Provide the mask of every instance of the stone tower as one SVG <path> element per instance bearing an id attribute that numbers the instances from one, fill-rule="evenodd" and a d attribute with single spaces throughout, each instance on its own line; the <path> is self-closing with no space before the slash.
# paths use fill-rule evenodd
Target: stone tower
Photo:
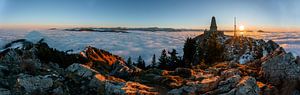
<path id="1" fill-rule="evenodd" d="M 213 16 L 211 20 L 211 23 L 210 30 L 206 30 L 204 31 L 204 35 L 209 36 L 212 34 L 220 35 L 224 35 L 224 32 L 222 31 L 218 31 L 217 28 L 216 20 L 214 16 Z"/>
<path id="2" fill-rule="evenodd" d="M 213 15 L 211 22 L 210 31 L 217 31 L 217 26 L 216 21 L 214 16 Z"/>

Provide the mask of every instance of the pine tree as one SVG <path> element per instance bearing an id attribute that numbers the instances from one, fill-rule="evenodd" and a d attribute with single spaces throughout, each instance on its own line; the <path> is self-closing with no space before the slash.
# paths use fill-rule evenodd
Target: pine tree
<path id="1" fill-rule="evenodd" d="M 183 60 L 185 64 L 185 66 L 189 67 L 191 66 L 194 59 L 194 58 L 196 51 L 196 42 L 195 40 L 191 38 L 187 38 L 184 45 L 183 52 L 184 52 L 183 56 Z"/>
<path id="2" fill-rule="evenodd" d="M 154 53 L 153 55 L 152 60 L 151 64 L 152 63 L 150 67 L 152 68 L 156 68 L 157 66 L 156 57 Z"/>
<path id="3" fill-rule="evenodd" d="M 205 40 L 205 44 L 198 46 L 201 47 L 199 51 L 200 53 L 200 60 L 203 59 L 204 59 L 204 62 L 209 65 L 210 65 L 216 62 L 224 60 L 222 58 L 222 54 L 224 50 L 224 49 L 221 44 L 217 41 L 217 36 L 215 35 L 211 35 L 211 36 L 206 42 Z"/>
<path id="4" fill-rule="evenodd" d="M 141 69 L 146 69 L 145 62 L 142 58 L 143 57 L 139 56 L 137 62 L 137 67 Z"/>
<path id="5" fill-rule="evenodd" d="M 170 55 L 170 61 L 168 65 L 169 69 L 173 69 L 172 70 L 178 67 L 179 65 L 179 60 L 177 56 L 178 53 L 177 52 L 175 49 L 172 49 L 172 52 L 168 52 Z"/>
<path id="6" fill-rule="evenodd" d="M 221 44 L 217 41 L 217 38 L 215 34 L 209 41 L 209 45 L 208 46 L 209 50 L 208 50 L 209 52 L 207 60 L 208 58 L 208 62 L 212 63 L 211 64 L 215 62 L 222 61 L 222 54 L 224 50 L 224 49 Z"/>
<path id="7" fill-rule="evenodd" d="M 164 50 L 162 50 L 161 55 L 159 59 L 159 63 L 158 67 L 161 69 L 166 69 L 167 68 L 167 64 L 169 61 L 167 54 L 167 52 L 164 48 Z"/>
<path id="8" fill-rule="evenodd" d="M 127 60 L 126 65 L 129 66 L 133 65 L 131 58 L 130 56 Z"/>

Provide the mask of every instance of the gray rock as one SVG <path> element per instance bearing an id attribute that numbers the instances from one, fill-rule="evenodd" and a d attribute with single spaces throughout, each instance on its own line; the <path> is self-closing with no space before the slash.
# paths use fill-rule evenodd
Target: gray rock
<path id="1" fill-rule="evenodd" d="M 184 86 L 178 89 L 173 89 L 166 94 L 170 95 L 184 95 L 182 94 L 187 95 L 196 95 L 197 87 L 193 86 Z"/>
<path id="2" fill-rule="evenodd" d="M 220 94 L 218 95 L 237 95 L 235 94 L 236 92 L 236 88 L 233 89 L 228 92 Z"/>
<path id="3" fill-rule="evenodd" d="M 262 73 L 267 80 L 268 78 L 268 81 L 275 85 L 277 85 L 281 83 L 280 81 L 283 80 L 299 80 L 300 78 L 300 64 L 296 64 L 294 56 L 290 53 L 288 53 L 284 54 L 278 55 L 272 58 L 271 58 L 263 63 L 262 64 Z"/>
<path id="4" fill-rule="evenodd" d="M 111 75 L 116 76 L 122 78 L 127 78 L 131 75 L 135 73 L 137 73 L 141 71 L 142 70 L 134 66 L 131 67 L 131 68 L 122 63 L 118 61 L 115 63 L 114 63 L 112 67 L 114 69 L 108 74 Z"/>
<path id="5" fill-rule="evenodd" d="M 218 85 L 218 89 L 215 91 L 218 91 L 218 93 L 222 93 L 230 91 L 231 89 L 235 87 L 238 82 L 239 84 L 239 80 L 241 79 L 240 75 L 236 75 L 232 76 L 223 81 L 221 81 Z"/>
<path id="6" fill-rule="evenodd" d="M 237 69 L 229 69 L 225 70 L 221 72 L 221 76 L 225 78 L 228 78 L 235 75 L 241 75 L 241 72 Z"/>
<path id="7" fill-rule="evenodd" d="M 44 91 L 42 90 L 47 89 L 51 87 L 52 87 L 53 83 L 53 80 L 50 78 L 43 76 L 33 76 L 27 75 L 23 75 L 21 76 L 17 79 L 17 83 L 21 86 L 24 87 L 27 92 L 31 92 L 38 89 Z"/>
<path id="8" fill-rule="evenodd" d="M 217 88 L 218 84 L 220 81 L 221 80 L 219 76 L 216 76 L 211 78 L 205 79 L 204 79 L 200 82 L 201 84 L 201 88 L 198 90 L 201 92 L 207 92 L 212 90 L 216 88 Z"/>
<path id="9" fill-rule="evenodd" d="M 100 74 L 96 74 L 96 76 L 95 74 L 89 84 L 90 87 L 96 87 L 97 88 L 101 86 L 105 83 L 106 79 L 106 77 Z"/>
<path id="10" fill-rule="evenodd" d="M 260 91 L 259 87 L 257 86 L 255 78 L 248 76 L 245 77 L 244 76 L 238 84 L 237 83 L 236 89 L 236 93 L 234 94 L 239 95 L 259 95 L 259 91 Z"/>
<path id="11" fill-rule="evenodd" d="M 271 52 L 277 49 L 278 47 L 279 49 L 279 45 L 278 44 L 271 40 L 269 40 L 268 42 L 267 40 L 266 46 L 267 44 L 266 50 L 269 52 Z"/>
<path id="12" fill-rule="evenodd" d="M 105 84 L 105 94 L 108 95 L 125 95 L 125 91 L 121 89 L 125 84 L 125 83 L 120 82 L 122 83 L 116 82 L 110 82 L 106 81 Z"/>
<path id="13" fill-rule="evenodd" d="M 87 78 L 91 78 L 95 73 L 99 73 L 98 72 L 85 65 L 80 64 L 76 63 L 73 64 L 66 68 L 66 71 L 69 72 L 75 73 L 76 75 Z"/>
<path id="14" fill-rule="evenodd" d="M 58 88 L 53 89 L 53 94 L 58 95 L 63 95 L 64 93 L 64 91 L 62 87 L 58 87 Z"/>
<path id="15" fill-rule="evenodd" d="M 219 94 L 230 95 L 234 95 L 235 91 L 236 90 L 232 91 L 234 90 L 232 89 L 237 89 L 235 88 L 236 86 L 239 82 L 241 78 L 240 75 L 236 75 L 232 76 L 220 82 L 219 82 L 218 86 L 215 90 L 209 91 L 204 94 L 209 95 L 214 95 Z"/>
<path id="16" fill-rule="evenodd" d="M 154 88 L 148 86 L 135 82 L 120 82 L 106 81 L 105 84 L 105 94 L 108 95 L 156 95 L 159 93 L 155 91 Z"/>

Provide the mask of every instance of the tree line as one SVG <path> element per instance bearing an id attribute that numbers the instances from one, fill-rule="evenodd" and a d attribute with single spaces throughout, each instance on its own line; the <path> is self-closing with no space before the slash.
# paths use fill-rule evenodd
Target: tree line
<path id="1" fill-rule="evenodd" d="M 163 49 L 160 56 L 157 61 L 155 53 L 154 55 L 153 53 L 151 64 L 147 65 L 140 55 L 138 58 L 134 63 L 131 58 L 131 57 L 128 58 L 126 64 L 129 65 L 133 65 L 144 70 L 150 69 L 151 68 L 155 68 L 167 70 L 173 70 L 177 68 L 178 67 L 185 67 L 189 68 L 193 66 L 201 64 L 210 65 L 214 63 L 222 60 L 222 53 L 224 49 L 221 44 L 217 41 L 217 37 L 216 36 L 212 36 L 211 38 L 204 41 L 204 43 L 198 44 L 196 44 L 196 40 L 191 38 L 187 38 L 184 44 L 183 52 L 184 52 L 183 56 L 178 56 L 177 50 L 173 49 L 171 50 L 173 51 L 168 51 L 165 49 Z"/>

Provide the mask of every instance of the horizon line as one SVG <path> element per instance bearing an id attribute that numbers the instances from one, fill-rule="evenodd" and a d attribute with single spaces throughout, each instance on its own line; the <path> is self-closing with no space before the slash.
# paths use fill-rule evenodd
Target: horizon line
<path id="1" fill-rule="evenodd" d="M 70 28 L 153 28 L 155 27 L 160 28 L 164 28 L 181 29 L 185 29 L 202 30 L 209 29 L 209 26 L 207 25 L 199 26 L 181 27 L 164 26 L 160 25 L 160 26 L 151 25 L 147 26 L 141 25 L 107 25 L 109 26 L 103 25 L 92 25 L 68 24 L 0 24 L 0 29 L 38 29 L 48 29 L 55 28 L 59 29 Z M 244 29 L 247 31 L 256 31 L 260 30 L 268 32 L 300 32 L 300 28 L 298 27 L 276 27 L 268 26 L 260 28 L 258 27 L 260 26 L 245 26 L 249 28 Z M 234 26 L 233 25 L 231 26 L 225 25 L 227 26 L 218 25 L 218 30 L 226 31 L 230 30 L 228 31 L 234 30 Z"/>

